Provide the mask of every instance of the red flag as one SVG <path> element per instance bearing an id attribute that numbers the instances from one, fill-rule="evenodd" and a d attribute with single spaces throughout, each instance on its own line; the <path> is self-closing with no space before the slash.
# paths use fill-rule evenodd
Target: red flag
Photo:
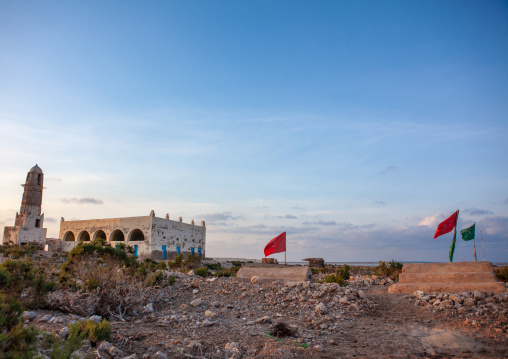
<path id="1" fill-rule="evenodd" d="M 286 250 L 286 232 L 284 232 L 272 239 L 266 246 L 264 250 L 264 253 L 265 257 L 266 257 L 274 253 L 285 252 Z"/>
<path id="2" fill-rule="evenodd" d="M 457 210 L 456 212 L 449 217 L 444 221 L 438 225 L 437 229 L 434 235 L 434 238 L 438 238 L 437 237 L 447 233 L 451 232 L 452 230 L 456 225 L 457 220 L 459 211 Z"/>

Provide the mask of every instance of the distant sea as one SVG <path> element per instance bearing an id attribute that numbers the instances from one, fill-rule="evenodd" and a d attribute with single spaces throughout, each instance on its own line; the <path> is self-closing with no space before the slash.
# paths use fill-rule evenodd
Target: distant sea
<path id="1" fill-rule="evenodd" d="M 325 264 L 328 265 L 340 266 L 346 264 L 352 266 L 377 266 L 379 263 L 379 261 L 375 262 L 348 262 L 350 261 L 342 262 L 331 262 L 325 261 Z M 287 262 L 288 265 L 307 265 L 307 262 Z M 403 263 L 401 264 L 410 263 L 431 263 L 429 262 L 422 262 L 418 261 L 412 262 L 405 262 L 403 261 L 399 263 Z M 279 263 L 281 263 L 280 260 Z"/>

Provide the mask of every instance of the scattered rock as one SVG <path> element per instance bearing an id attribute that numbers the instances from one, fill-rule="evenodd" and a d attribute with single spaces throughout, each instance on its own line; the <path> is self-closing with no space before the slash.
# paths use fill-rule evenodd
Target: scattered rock
<path id="1" fill-rule="evenodd" d="M 327 313 L 327 309 L 324 303 L 321 302 L 315 306 L 315 312 L 320 315 L 322 315 Z"/>
<path id="2" fill-rule="evenodd" d="M 112 358 L 120 358 L 124 356 L 124 353 L 120 349 L 115 346 L 111 346 L 109 350 L 109 353 Z"/>
<path id="3" fill-rule="evenodd" d="M 198 298 L 193 300 L 188 304 L 194 307 L 196 307 L 202 304 L 202 299 L 200 298 Z"/>
<path id="4" fill-rule="evenodd" d="M 22 313 L 22 317 L 27 320 L 30 321 L 34 320 L 37 316 L 37 313 L 32 311 L 25 311 Z"/>
<path id="5" fill-rule="evenodd" d="M 155 359 L 166 359 L 168 358 L 166 354 L 165 353 L 161 351 L 157 351 L 153 356 L 152 358 Z"/>
<path id="6" fill-rule="evenodd" d="M 98 315 L 93 315 L 88 318 L 92 320 L 97 323 L 98 323 L 102 321 L 102 317 Z"/>
<path id="7" fill-rule="evenodd" d="M 146 313 L 153 313 L 154 311 L 153 307 L 153 303 L 149 302 L 151 303 L 149 303 L 144 307 L 143 308 Z"/>
<path id="8" fill-rule="evenodd" d="M 70 331 L 68 327 L 65 327 L 60 330 L 59 335 L 62 339 L 66 340 L 69 334 L 69 330 Z"/>

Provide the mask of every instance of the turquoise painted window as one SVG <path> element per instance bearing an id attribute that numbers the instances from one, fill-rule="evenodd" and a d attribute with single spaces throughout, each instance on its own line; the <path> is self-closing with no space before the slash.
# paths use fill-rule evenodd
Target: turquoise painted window
<path id="1" fill-rule="evenodd" d="M 166 247 L 167 246 L 162 246 L 162 259 L 166 259 L 167 254 Z"/>

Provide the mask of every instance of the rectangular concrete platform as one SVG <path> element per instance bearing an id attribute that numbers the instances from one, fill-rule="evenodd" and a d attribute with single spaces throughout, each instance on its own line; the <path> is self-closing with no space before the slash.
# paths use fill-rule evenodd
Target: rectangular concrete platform
<path id="1" fill-rule="evenodd" d="M 501 293 L 506 291 L 506 286 L 504 282 L 497 281 L 492 263 L 483 261 L 484 262 L 466 262 L 444 263 L 412 263 L 404 264 L 402 271 L 399 277 L 399 283 L 392 285 L 387 292 L 394 293 L 412 293 L 419 290 L 427 292 L 452 292 L 475 291 L 488 291 L 496 293 Z"/>
<path id="2" fill-rule="evenodd" d="M 243 281 L 250 281 L 252 277 L 256 276 L 262 281 L 275 281 L 279 280 L 284 281 L 312 281 L 312 274 L 308 266 L 288 266 L 273 264 L 247 264 L 240 269 L 236 278 Z"/>

